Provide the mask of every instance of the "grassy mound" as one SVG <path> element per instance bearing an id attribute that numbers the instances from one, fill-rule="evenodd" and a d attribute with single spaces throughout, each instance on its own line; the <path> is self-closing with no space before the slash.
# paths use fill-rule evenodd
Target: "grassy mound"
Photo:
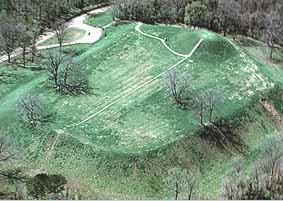
<path id="1" fill-rule="evenodd" d="M 144 87 L 138 88 L 144 83 L 165 71 L 183 58 L 172 54 L 159 41 L 146 37 L 135 31 L 135 24 L 131 23 L 109 28 L 107 36 L 94 45 L 76 45 L 68 48 L 75 50 L 77 61 L 88 70 L 89 80 L 94 93 L 86 96 L 61 96 L 48 87 L 46 72 L 31 72 L 26 69 L 18 69 L 17 73 L 8 67 L 1 67 L 7 76 L 17 74 L 17 80 L 4 77 L 10 84 L 4 82 L 0 88 L 1 92 L 0 101 L 5 104 L 0 106 L 0 132 L 15 139 L 19 149 L 30 163 L 32 169 L 46 169 L 53 173 L 62 173 L 70 179 L 78 179 L 92 189 L 91 194 L 96 193 L 98 198 L 163 198 L 167 195 L 163 190 L 167 170 L 176 166 L 181 166 L 187 169 L 201 167 L 202 174 L 200 178 L 198 197 L 203 198 L 216 198 L 220 195 L 222 181 L 235 165 L 242 162 L 248 171 L 260 152 L 260 146 L 274 132 L 274 123 L 264 112 L 259 102 L 261 96 L 270 96 L 275 85 L 281 86 L 282 80 L 278 74 L 283 72 L 279 69 L 271 69 L 268 65 L 257 60 L 248 50 L 233 44 L 226 38 L 205 30 L 190 30 L 178 27 L 154 25 L 145 25 L 141 27 L 144 32 L 158 36 L 162 38 L 166 37 L 171 48 L 180 53 L 189 53 L 200 38 L 205 39 L 193 56 L 176 67 L 180 71 L 190 74 L 192 78 L 189 84 L 193 90 L 192 97 L 206 90 L 215 89 L 220 91 L 224 100 L 216 105 L 215 119 L 224 119 L 235 123 L 239 118 L 243 123 L 239 133 L 247 148 L 245 155 L 237 154 L 231 155 L 204 141 L 199 134 L 199 116 L 193 109 L 185 110 L 180 108 L 168 97 L 163 76 Z M 35 128 L 23 126 L 17 118 L 15 107 L 18 98 L 31 91 L 46 98 L 55 116 L 53 121 Z M 88 121 L 78 125 L 83 120 L 99 111 L 99 113 Z M 280 109 L 280 100 L 273 104 Z M 59 133 L 58 139 L 54 144 L 54 138 Z"/>
<path id="2" fill-rule="evenodd" d="M 169 46 L 176 51 L 183 54 L 189 54 L 192 49 L 197 42 L 202 38 L 198 31 L 192 30 L 188 30 L 181 27 L 177 27 L 162 25 L 159 26 L 155 25 L 143 25 L 141 29 L 143 31 L 150 34 L 164 39 L 166 38 Z"/>

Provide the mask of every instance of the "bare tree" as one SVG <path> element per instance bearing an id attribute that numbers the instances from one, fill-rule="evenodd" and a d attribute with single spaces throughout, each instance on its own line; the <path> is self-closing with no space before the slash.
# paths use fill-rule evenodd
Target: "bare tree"
<path id="1" fill-rule="evenodd" d="M 65 93 L 74 95 L 85 94 L 89 93 L 90 89 L 88 79 L 88 74 L 84 67 L 78 63 L 71 60 L 69 61 L 68 61 L 62 65 L 61 66 L 59 82 L 59 90 L 61 93 Z"/>
<path id="2" fill-rule="evenodd" d="M 11 63 L 11 58 L 12 54 L 17 47 L 17 43 L 18 33 L 17 26 L 15 26 L 16 22 L 12 19 L 11 20 L 7 18 L 8 19 L 3 20 L 0 25 L 0 51 L 8 56 L 8 62 Z"/>
<path id="3" fill-rule="evenodd" d="M 36 54 L 36 50 L 37 52 L 36 46 L 37 40 L 40 34 L 40 25 L 37 23 L 33 23 L 31 27 L 30 34 L 31 32 L 31 55 L 32 53 L 31 58 L 31 62 L 35 62 L 34 61 Z"/>
<path id="4" fill-rule="evenodd" d="M 70 55 L 66 56 L 64 56 L 58 51 L 51 51 L 53 52 L 49 52 L 48 59 L 47 68 L 46 68 L 49 74 L 49 79 L 53 82 L 54 86 L 59 92 L 69 94 L 75 95 L 82 94 L 87 94 L 91 88 L 89 87 L 88 78 L 88 73 L 84 67 L 78 63 L 73 60 Z"/>
<path id="5" fill-rule="evenodd" d="M 65 23 L 63 22 L 58 22 L 53 25 L 53 29 L 56 35 L 57 41 L 58 39 L 59 47 L 60 52 L 62 52 L 62 46 L 65 39 L 67 27 Z"/>
<path id="6" fill-rule="evenodd" d="M 196 184 L 197 173 L 196 172 L 189 174 L 186 169 L 178 168 L 173 168 L 168 171 L 168 175 L 165 181 L 166 183 L 166 188 L 169 193 L 169 195 L 173 197 L 176 201 L 177 200 L 179 199 L 181 195 L 186 195 L 186 199 L 191 200 Z"/>
<path id="7" fill-rule="evenodd" d="M 230 182 L 226 182 L 225 187 L 224 193 L 223 195 L 225 199 L 234 200 L 279 200 L 283 199 L 283 180 L 282 157 L 282 138 L 278 139 L 274 138 L 264 145 L 266 146 L 263 155 L 263 163 L 259 163 L 254 169 L 253 173 L 247 176 L 244 171 L 245 175 L 238 178 L 232 178 Z"/>
<path id="8" fill-rule="evenodd" d="M 193 101 L 192 106 L 194 110 L 199 116 L 200 120 L 199 124 L 201 129 L 200 138 L 209 143 L 227 152 L 236 151 L 240 153 L 244 153 L 247 147 L 243 142 L 239 134 L 238 130 L 241 125 L 240 120 L 235 120 L 234 122 L 228 121 L 222 118 L 216 118 L 214 114 L 216 110 L 216 106 L 222 103 L 224 99 L 222 93 L 217 90 L 211 90 L 201 93 L 195 97 Z"/>
<path id="9" fill-rule="evenodd" d="M 190 75 L 185 74 L 181 74 L 175 71 L 177 70 L 173 69 L 169 71 L 168 72 L 165 78 L 166 84 L 170 97 L 179 105 L 183 107 L 188 105 L 190 99 L 189 98 L 189 93 L 190 95 L 189 88 L 189 83 L 191 79 Z"/>
<path id="10" fill-rule="evenodd" d="M 28 28 L 25 24 L 21 23 L 17 25 L 18 29 L 18 30 L 20 33 L 18 39 L 18 46 L 22 48 L 23 64 L 24 68 L 26 65 L 26 58 L 27 48 L 31 46 L 32 44 L 32 34 L 28 29 Z"/>
<path id="11" fill-rule="evenodd" d="M 261 184 L 262 180 L 257 170 L 256 170 L 253 176 L 247 179 L 243 178 L 237 179 L 241 181 L 238 181 L 234 183 L 226 183 L 225 186 L 223 195 L 224 199 L 233 200 L 269 200 L 270 198 L 269 196 Z"/>
<path id="12" fill-rule="evenodd" d="M 282 138 L 272 138 L 266 143 L 265 147 L 266 147 L 264 151 L 262 165 L 263 170 L 268 174 L 275 176 L 280 171 L 283 161 L 282 162 L 283 156 L 283 150 L 281 149 L 282 139 Z"/>
<path id="13" fill-rule="evenodd" d="M 283 23 L 280 19 L 280 16 L 278 15 L 273 14 L 266 17 L 265 25 L 266 29 L 266 40 L 267 44 L 270 48 L 271 49 L 270 54 L 270 60 L 274 59 L 273 58 L 274 49 L 278 46 L 275 45 L 279 42 L 278 41 L 279 36 L 283 34 L 283 31 L 281 34 Z"/>
<path id="14" fill-rule="evenodd" d="M 49 75 L 49 80 L 53 82 L 55 88 L 59 89 L 59 84 L 58 79 L 59 81 L 59 75 L 60 65 L 62 65 L 64 61 L 64 58 L 61 52 L 55 51 L 49 51 L 48 54 L 48 59 L 46 69 L 48 71 Z"/>
<path id="15" fill-rule="evenodd" d="M 186 180 L 187 184 L 186 182 L 186 186 L 187 192 L 186 190 L 187 196 L 187 200 L 192 200 L 192 197 L 196 187 L 197 183 L 197 179 L 199 175 L 199 171 L 197 170 L 198 171 L 193 171 L 187 174 Z"/>
<path id="16" fill-rule="evenodd" d="M 17 105 L 17 113 L 19 117 L 22 121 L 31 125 L 34 126 L 45 121 L 47 116 L 45 112 L 45 106 L 44 106 L 42 98 L 36 95 L 31 94 L 27 94 L 19 99 Z"/>
<path id="17" fill-rule="evenodd" d="M 220 103 L 223 101 L 223 97 L 219 91 L 217 90 L 210 90 L 203 92 L 196 96 L 195 97 L 193 101 L 193 106 L 195 110 L 199 115 L 200 119 L 200 125 L 204 127 L 208 124 L 213 122 L 213 115 L 215 111 L 215 108 L 216 104 Z"/>
<path id="18" fill-rule="evenodd" d="M 58 51 L 49 52 L 47 67 L 48 68 L 46 68 L 49 74 L 49 78 L 53 83 L 55 88 L 61 93 L 76 95 L 89 93 L 90 89 L 88 79 L 88 73 L 84 67 L 78 63 L 73 60 L 70 55 L 68 56 L 64 56 Z"/>
<path id="19" fill-rule="evenodd" d="M 172 195 L 175 200 L 178 200 L 179 196 L 179 195 L 185 188 L 186 181 L 185 179 L 187 175 L 187 171 L 180 168 L 173 168 L 168 171 L 168 175 L 166 179 L 167 188 L 170 194 L 171 195 Z"/>
<path id="20" fill-rule="evenodd" d="M 24 182 L 26 178 L 23 174 L 22 170 L 18 169 L 7 169 L 9 170 L 1 171 L 0 172 L 0 176 L 4 177 L 10 181 L 14 182 L 16 181 L 20 182 Z"/>

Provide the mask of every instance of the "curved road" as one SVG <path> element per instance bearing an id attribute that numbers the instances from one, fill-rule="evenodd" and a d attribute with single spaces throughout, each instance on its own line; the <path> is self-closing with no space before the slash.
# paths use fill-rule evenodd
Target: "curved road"
<path id="1" fill-rule="evenodd" d="M 69 43 L 64 43 L 63 46 L 77 44 L 91 44 L 97 42 L 101 37 L 103 33 L 103 29 L 101 28 L 94 27 L 86 24 L 84 22 L 88 17 L 89 14 L 97 14 L 102 13 L 110 9 L 110 7 L 105 7 L 103 8 L 95 9 L 91 11 L 86 14 L 83 14 L 79 16 L 74 18 L 70 21 L 66 23 L 67 28 L 75 28 L 82 29 L 86 31 L 85 36 L 80 39 L 73 41 Z M 52 48 L 59 47 L 59 44 L 51 45 L 40 46 L 39 44 L 45 41 L 54 36 L 55 36 L 55 32 L 45 32 L 44 34 L 40 36 L 36 44 L 36 48 L 39 50 L 47 49 Z M 21 48 L 17 48 L 11 56 L 11 58 L 13 58 L 21 54 L 22 52 Z M 4 56 L 0 56 L 0 63 L 2 63 L 8 60 L 8 58 L 5 54 Z"/>
<path id="2" fill-rule="evenodd" d="M 96 9 L 87 13 L 72 19 L 71 21 L 66 23 L 67 28 L 74 28 L 81 29 L 86 31 L 85 36 L 80 39 L 68 43 L 64 43 L 63 46 L 77 44 L 91 44 L 97 42 L 101 37 L 103 33 L 103 29 L 101 28 L 94 27 L 86 24 L 84 22 L 88 17 L 88 15 L 95 14 L 97 14 L 105 12 L 111 8 L 109 7 L 103 7 L 105 8 Z M 40 42 L 41 43 L 45 41 L 54 36 L 55 36 L 55 32 L 48 32 L 46 36 L 42 37 L 37 43 L 37 49 L 47 49 L 57 47 L 59 47 L 59 44 L 51 45 L 40 46 Z"/>

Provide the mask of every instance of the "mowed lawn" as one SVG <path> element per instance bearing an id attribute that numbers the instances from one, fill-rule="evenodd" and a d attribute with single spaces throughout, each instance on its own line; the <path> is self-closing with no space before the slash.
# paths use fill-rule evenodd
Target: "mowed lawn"
<path id="1" fill-rule="evenodd" d="M 91 17 L 86 20 L 85 19 L 85 23 L 95 27 L 103 27 L 108 25 L 112 23 L 113 21 L 113 17 L 111 9 L 110 11 L 108 11 L 104 13 L 99 14 Z"/>
<path id="2" fill-rule="evenodd" d="M 74 108 L 73 115 L 68 115 L 70 109 L 62 111 L 62 117 L 69 118 L 62 122 L 70 122 L 70 124 L 76 124 L 120 98 L 126 95 L 126 97 L 89 121 L 81 125 L 67 128 L 67 131 L 78 135 L 84 135 L 93 142 L 97 144 L 96 148 L 106 151 L 124 152 L 141 152 L 153 149 L 158 146 L 172 142 L 175 137 L 170 120 L 163 116 L 158 110 L 161 106 L 157 108 L 146 110 L 147 106 L 143 104 L 145 100 L 153 96 L 161 90 L 161 86 L 154 83 L 146 86 L 138 90 L 130 96 L 127 95 L 145 82 L 153 78 L 182 59 L 173 55 L 166 49 L 162 45 L 159 41 L 149 39 L 134 31 L 135 24 L 130 24 L 111 28 L 107 37 L 97 44 L 96 48 L 82 55 L 77 59 L 90 69 L 94 69 L 90 77 L 91 85 L 95 88 L 94 91 L 97 95 L 85 97 L 71 98 L 68 100 L 66 105 L 60 105 L 65 103 L 58 103 L 58 109 L 63 108 Z M 169 109 L 174 105 L 168 104 L 165 110 Z M 165 101 L 167 98 L 165 92 L 164 93 Z M 159 102 L 163 100 L 155 100 Z"/>
<path id="3" fill-rule="evenodd" d="M 80 178 L 94 189 L 105 195 L 123 198 L 128 195 L 132 198 L 147 198 L 153 196 L 164 198 L 163 185 L 163 180 L 166 175 L 167 169 L 175 165 L 165 155 L 152 159 L 145 159 L 141 164 L 150 164 L 156 172 L 146 172 L 141 171 L 135 174 L 135 169 L 131 157 L 162 149 L 185 138 L 189 139 L 186 152 L 177 152 L 188 160 L 196 161 L 200 159 L 196 151 L 205 147 L 194 133 L 198 128 L 198 116 L 193 110 L 185 111 L 176 106 L 168 96 L 163 77 L 141 88 L 129 95 L 132 91 L 183 59 L 170 53 L 159 41 L 146 37 L 135 31 L 135 23 L 114 26 L 107 29 L 107 36 L 97 43 L 86 47 L 79 45 L 68 47 L 76 50 L 77 56 L 75 60 L 85 67 L 88 71 L 93 94 L 75 97 L 58 95 L 52 88 L 47 88 L 47 81 L 46 72 L 31 72 L 27 70 L 20 70 L 23 74 L 18 73 L 19 79 L 11 84 L 2 83 L 0 101 L 7 103 L 0 108 L 1 132 L 14 138 L 27 159 L 33 161 L 32 165 L 36 170 L 44 167 L 50 171 L 64 174 L 73 179 Z M 146 32 L 167 39 L 170 47 L 179 53 L 189 53 L 200 38 L 205 40 L 192 57 L 176 68 L 182 72 L 190 74 L 192 78 L 190 84 L 193 91 L 191 96 L 210 89 L 219 90 L 223 96 L 224 101 L 216 105 L 217 109 L 215 116 L 227 118 L 245 108 L 253 97 L 273 88 L 275 82 L 267 72 L 268 66 L 256 61 L 242 49 L 237 49 L 226 39 L 216 34 L 203 30 L 190 30 L 174 26 L 144 25 L 140 28 Z M 222 180 L 226 174 L 229 174 L 233 165 L 239 161 L 249 164 L 253 161 L 260 143 L 265 139 L 266 135 L 257 130 L 245 138 L 253 150 L 246 159 L 221 154 L 215 149 L 211 148 L 203 167 L 203 174 L 200 180 L 200 190 L 206 194 L 199 193 L 202 197 L 219 195 Z M 33 92 L 45 97 L 50 107 L 50 111 L 55 112 L 54 120 L 35 129 L 23 127 L 19 122 L 16 115 L 16 100 L 27 92 Z M 50 158 L 46 156 L 54 135 L 60 129 L 65 133 L 59 137 Z M 102 111 L 86 123 L 75 125 L 98 111 Z M 5 73 L 16 73 L 5 66 Z M 109 154 L 109 159 L 100 156 L 104 153 Z M 112 106 L 103 111 L 101 110 L 114 102 Z M 153 189 L 156 185 L 161 189 Z"/>
<path id="4" fill-rule="evenodd" d="M 70 28 L 68 28 L 65 32 L 64 40 L 63 43 L 69 43 L 80 39 L 84 37 L 86 33 L 86 31 L 84 30 L 72 27 Z M 41 46 L 49 45 L 53 45 L 58 44 L 58 40 L 56 36 L 54 36 L 39 44 Z"/>
<path id="5" fill-rule="evenodd" d="M 129 96 L 125 97 L 118 102 L 116 100 L 126 95 L 144 83 L 167 69 L 181 59 L 173 55 L 161 45 L 159 41 L 144 37 L 134 31 L 134 24 L 111 28 L 109 36 L 99 43 L 96 48 L 84 54 L 79 58 L 87 67 L 95 69 L 91 76 L 91 83 L 96 89 L 97 96 L 81 97 L 58 103 L 58 110 L 67 109 L 62 111 L 62 122 L 71 122 L 75 124 L 100 111 L 113 102 L 117 102 L 83 124 L 69 127 L 63 125 L 69 133 L 81 136 L 96 144 L 96 149 L 104 151 L 126 153 L 141 153 L 162 147 L 194 132 L 198 127 L 198 117 L 195 111 L 186 111 L 179 108 L 169 99 L 166 89 L 164 77 L 138 90 Z M 223 96 L 223 102 L 219 103 L 215 115 L 219 117 L 227 117 L 245 107 L 254 95 L 272 88 L 274 83 L 265 76 L 254 62 L 247 55 L 236 49 L 228 41 L 217 35 L 201 30 L 200 35 L 207 36 L 201 46 L 195 53 L 192 58 L 177 67 L 181 71 L 192 75 L 191 87 L 194 91 L 192 97 L 204 91 L 212 89 L 218 90 Z M 199 38 L 184 37 L 184 41 L 174 42 L 175 47 L 179 43 L 184 44 L 186 40 L 189 44 L 187 48 L 189 53 Z M 117 37 L 115 29 L 129 30 Z M 117 42 L 106 45 L 115 33 Z M 74 108 L 73 115 L 69 116 L 69 108 Z"/>
<path id="6" fill-rule="evenodd" d="M 200 39 L 205 37 L 202 36 L 205 31 L 199 30 L 186 29 L 181 27 L 176 26 L 164 25 L 142 25 L 141 30 L 154 36 L 167 40 L 167 44 L 174 50 L 179 53 L 184 54 L 189 54 L 192 48 L 190 47 L 194 47 Z"/>
<path id="7" fill-rule="evenodd" d="M 90 84 L 93 89 L 93 95 L 73 97 L 69 96 L 63 97 L 56 94 L 51 89 L 45 90 L 39 86 L 35 86 L 37 92 L 48 99 L 57 114 L 56 122 L 54 122 L 52 129 L 62 129 L 67 133 L 81 138 L 96 145 L 96 149 L 102 151 L 132 154 L 155 150 L 193 133 L 198 127 L 198 116 L 193 110 L 187 111 L 178 108 L 169 97 L 165 85 L 165 77 L 160 78 L 153 82 L 141 88 L 138 87 L 163 72 L 183 58 L 169 52 L 159 41 L 146 37 L 135 31 L 135 23 L 109 28 L 107 37 L 97 43 L 75 58 L 81 64 L 89 71 Z M 205 40 L 192 57 L 176 68 L 191 75 L 192 79 L 190 84 L 193 91 L 191 96 L 212 89 L 218 90 L 223 96 L 224 101 L 218 104 L 215 115 L 219 117 L 229 116 L 249 103 L 250 98 L 258 92 L 264 91 L 273 87 L 273 82 L 263 75 L 257 65 L 243 52 L 234 48 L 228 41 L 217 35 L 204 30 L 189 30 L 179 27 L 144 25 L 143 30 L 148 33 L 160 36 L 166 35 L 171 47 L 183 47 L 179 49 L 173 49 L 189 53 L 201 37 Z M 78 124 L 97 112 L 100 112 L 89 120 L 79 125 Z M 107 106 L 115 102 L 112 106 Z"/>

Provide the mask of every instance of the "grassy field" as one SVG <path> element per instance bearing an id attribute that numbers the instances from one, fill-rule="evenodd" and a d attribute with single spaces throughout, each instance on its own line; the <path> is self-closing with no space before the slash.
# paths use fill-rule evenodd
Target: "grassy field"
<path id="1" fill-rule="evenodd" d="M 86 20 L 85 23 L 90 25 L 92 26 L 99 27 L 103 27 L 112 23 L 113 21 L 112 11 L 107 11 L 106 13 L 102 13 L 91 17 Z"/>
<path id="2" fill-rule="evenodd" d="M 163 25 L 158 26 L 154 25 L 144 25 L 141 29 L 145 32 L 164 39 L 166 38 L 169 46 L 176 51 L 183 54 L 189 54 L 189 53 L 191 49 L 190 47 L 194 47 L 195 44 L 202 38 L 204 38 L 204 35 L 208 33 L 207 32 L 200 30 L 202 31 L 197 31 L 189 29 L 185 29 L 181 27 L 175 27 Z"/>
<path id="3" fill-rule="evenodd" d="M 86 31 L 84 30 L 72 27 L 73 28 L 69 28 L 65 31 L 65 35 L 64 42 L 62 43 L 67 43 L 78 40 L 84 37 L 86 33 Z M 58 44 L 58 40 L 56 36 L 54 36 L 39 44 L 40 46 L 51 45 Z"/>
<path id="4" fill-rule="evenodd" d="M 0 66 L 0 102 L 0 133 L 15 139 L 18 148 L 30 163 L 29 169 L 37 172 L 44 171 L 63 174 L 71 180 L 79 180 L 82 186 L 88 186 L 84 196 L 103 199 L 112 198 L 131 199 L 147 198 L 164 199 L 166 195 L 163 182 L 168 169 L 179 166 L 192 170 L 200 166 L 201 172 L 196 197 L 215 199 L 221 196 L 223 182 L 237 164 L 243 164 L 248 173 L 261 153 L 261 145 L 274 134 L 274 123 L 264 112 L 259 102 L 260 95 L 269 96 L 275 85 L 282 86 L 282 68 L 271 68 L 269 64 L 255 57 L 253 50 L 257 46 L 243 47 L 207 30 L 189 30 L 181 27 L 157 25 L 143 25 L 141 28 L 144 32 L 167 39 L 168 45 L 176 51 L 185 54 L 189 53 L 200 39 L 205 39 L 193 56 L 177 67 L 179 71 L 189 73 L 192 78 L 190 85 L 194 89 L 191 96 L 213 88 L 219 90 L 223 96 L 224 101 L 216 105 L 215 118 L 235 119 L 240 118 L 246 122 L 241 131 L 242 138 L 248 148 L 245 155 L 236 153 L 228 154 L 205 142 L 198 135 L 198 116 L 193 110 L 185 111 L 176 106 L 167 94 L 163 77 L 147 85 L 128 95 L 132 91 L 183 59 L 169 52 L 159 41 L 146 37 L 135 31 L 135 23 L 109 27 L 107 36 L 93 45 L 76 45 L 68 48 L 76 52 L 76 60 L 87 69 L 94 95 L 73 97 L 60 95 L 50 88 L 45 71 L 31 71 L 27 69 L 15 69 L 10 66 Z M 15 107 L 18 98 L 28 92 L 32 92 L 43 96 L 49 105 L 48 109 L 55 115 L 53 121 L 34 128 L 23 126 L 17 118 Z M 89 19 L 89 23 L 103 26 L 108 24 L 110 13 Z M 101 112 L 83 124 L 78 125 L 82 120 L 100 111 Z M 114 102 L 112 106 L 103 111 L 100 110 Z M 38 65 L 45 65 L 42 59 Z M 265 51 L 257 50 L 264 55 Z"/>

